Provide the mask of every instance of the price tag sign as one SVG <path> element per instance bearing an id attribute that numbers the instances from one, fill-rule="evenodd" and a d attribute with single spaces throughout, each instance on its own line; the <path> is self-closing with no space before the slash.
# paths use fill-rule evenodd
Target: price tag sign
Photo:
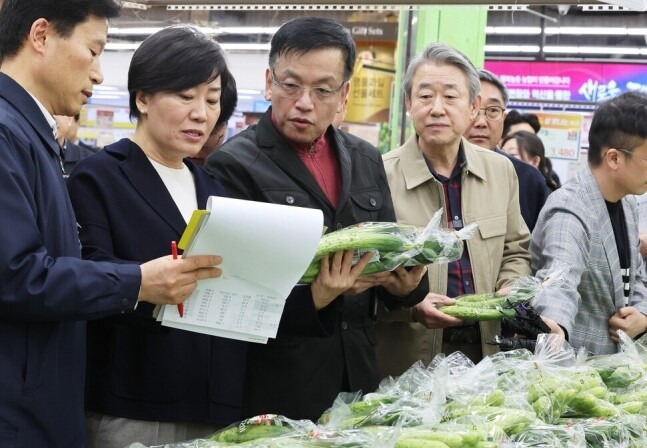
<path id="1" fill-rule="evenodd" d="M 545 156 L 554 159 L 579 160 L 580 154 L 580 144 L 583 121 L 582 114 L 564 113 L 536 112 L 541 125 L 541 129 L 538 134 L 544 144 L 545 150 Z"/>

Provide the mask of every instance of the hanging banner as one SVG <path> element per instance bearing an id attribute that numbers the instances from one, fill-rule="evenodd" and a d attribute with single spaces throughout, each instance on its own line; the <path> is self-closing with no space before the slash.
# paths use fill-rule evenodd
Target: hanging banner
<path id="1" fill-rule="evenodd" d="M 574 113 L 544 112 L 533 112 L 538 118 L 541 124 L 541 128 L 537 135 L 541 138 L 545 148 L 545 156 L 554 159 L 578 160 L 580 156 L 580 141 L 583 123 L 583 115 Z"/>
<path id="2" fill-rule="evenodd" d="M 485 61 L 485 68 L 491 71 L 499 77 L 509 90 L 510 98 L 514 100 L 527 99 L 553 100 L 557 102 L 562 101 L 580 101 L 596 103 L 606 100 L 628 91 L 638 91 L 647 93 L 647 66 L 643 64 L 624 64 L 564 62 L 504 61 Z"/>

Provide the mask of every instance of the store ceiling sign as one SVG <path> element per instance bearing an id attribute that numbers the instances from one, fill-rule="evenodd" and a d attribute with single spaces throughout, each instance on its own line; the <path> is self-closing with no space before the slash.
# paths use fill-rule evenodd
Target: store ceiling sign
<path id="1" fill-rule="evenodd" d="M 498 75 L 508 89 L 511 99 L 535 99 L 561 101 L 570 101 L 599 102 L 616 96 L 627 91 L 639 91 L 647 93 L 647 65 L 637 64 L 574 63 L 567 62 L 485 61 L 485 68 Z"/>
<path id="2" fill-rule="evenodd" d="M 389 22 L 385 23 L 375 23 L 359 22 L 355 23 L 351 22 L 342 23 L 349 31 L 354 39 L 359 40 L 386 41 L 397 41 L 397 36 L 398 24 Z"/>

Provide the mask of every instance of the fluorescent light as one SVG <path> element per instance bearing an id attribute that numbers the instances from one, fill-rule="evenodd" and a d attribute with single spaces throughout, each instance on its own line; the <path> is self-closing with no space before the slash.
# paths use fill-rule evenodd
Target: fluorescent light
<path id="1" fill-rule="evenodd" d="M 138 35 L 147 36 L 159 31 L 163 29 L 162 27 L 140 27 L 124 28 L 108 27 L 108 35 Z"/>
<path id="2" fill-rule="evenodd" d="M 498 27 L 494 26 L 487 26 L 486 29 L 486 34 L 494 34 L 517 35 L 538 35 L 541 31 L 541 27 L 519 26 L 518 27 L 512 26 L 502 26 Z"/>
<path id="3" fill-rule="evenodd" d="M 270 47 L 270 42 L 266 43 L 261 43 L 263 44 L 255 43 L 220 43 L 221 47 L 226 50 L 241 51 L 269 51 Z"/>
<path id="4" fill-rule="evenodd" d="M 254 26 L 244 27 L 219 27 L 215 30 L 217 34 L 273 34 L 277 31 L 279 27 L 266 27 Z"/>
<path id="5" fill-rule="evenodd" d="M 618 54 L 633 55 L 647 54 L 647 49 L 643 48 L 627 47 L 620 47 L 584 46 L 544 46 L 544 53 L 553 53 L 588 54 L 609 54 L 614 55 Z"/>
<path id="6" fill-rule="evenodd" d="M 142 42 L 128 43 L 124 43 L 108 42 L 105 47 L 105 50 L 112 50 L 116 51 L 123 50 L 136 50 Z"/>
<path id="7" fill-rule="evenodd" d="M 91 97 L 92 100 L 99 99 L 113 99 L 115 100 L 120 99 L 123 97 L 118 95 L 100 94 L 96 94 Z"/>
<path id="8" fill-rule="evenodd" d="M 105 91 L 116 91 L 121 90 L 117 87 L 105 85 L 96 85 L 95 87 L 94 85 L 94 90 Z"/>
<path id="9" fill-rule="evenodd" d="M 518 53 L 537 53 L 540 51 L 540 47 L 537 45 L 485 45 L 485 52 Z"/>
<path id="10" fill-rule="evenodd" d="M 554 35 L 558 34 L 567 35 L 627 35 L 627 27 L 577 27 L 546 27 L 544 33 Z"/>
<path id="11" fill-rule="evenodd" d="M 572 26 L 570 27 L 546 27 L 544 30 L 546 35 L 642 35 L 647 35 L 647 28 L 610 27 L 584 27 Z M 493 35 L 537 35 L 541 33 L 541 27 L 523 26 L 488 26 L 486 29 L 486 34 Z"/>
<path id="12" fill-rule="evenodd" d="M 241 99 L 255 99 L 255 97 L 251 95 L 238 95 L 238 99 L 240 100 Z"/>
<path id="13" fill-rule="evenodd" d="M 241 94 L 256 95 L 261 94 L 262 92 L 261 90 L 249 89 L 237 89 L 237 92 Z"/>

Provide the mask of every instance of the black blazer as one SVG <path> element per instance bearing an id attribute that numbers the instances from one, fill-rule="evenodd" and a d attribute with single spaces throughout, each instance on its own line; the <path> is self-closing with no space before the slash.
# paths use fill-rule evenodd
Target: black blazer
<path id="1" fill-rule="evenodd" d="M 536 224 L 539 214 L 547 199 L 550 192 L 547 186 L 545 178 L 536 168 L 529 164 L 498 149 L 497 148 L 496 152 L 505 156 L 511 161 L 518 177 L 519 187 L 519 198 L 521 214 L 531 234 Z"/>
<path id="2" fill-rule="evenodd" d="M 86 406 L 90 410 L 115 416 L 144 420 L 175 421 L 208 421 L 222 426 L 239 420 L 247 343 L 163 327 L 152 318 L 153 305 L 141 302 L 134 312 L 92 322 L 88 326 L 88 356 Z M 141 263 L 170 253 L 170 241 L 179 239 L 185 228 L 186 224 L 163 182 L 141 149 L 128 139 L 124 139 L 79 162 L 68 181 L 68 187 L 81 229 L 80 233 L 84 259 L 116 261 L 122 263 Z M 194 175 L 198 207 L 204 208 L 209 195 L 224 195 L 224 190 L 204 170 L 189 161 L 184 161 Z"/>
<path id="3" fill-rule="evenodd" d="M 376 340 L 373 318 L 376 295 L 390 307 L 408 303 L 395 301 L 382 290 L 373 289 L 357 296 L 341 297 L 318 313 L 314 310 L 310 285 L 295 287 L 287 300 L 277 337 L 266 345 L 250 344 L 245 390 L 244 416 L 266 413 L 278 413 L 293 418 L 317 419 L 341 391 L 373 391 L 379 383 L 374 347 Z M 331 230 L 366 221 L 395 221 L 395 214 L 381 156 L 375 147 L 360 139 L 330 127 L 327 132 L 339 160 L 342 187 L 338 207 L 333 207 L 293 148 L 280 134 L 271 122 L 271 107 L 260 121 L 231 139 L 207 159 L 205 166 L 223 185 L 229 194 L 236 198 L 321 209 L 324 216 L 324 224 Z M 419 302 L 424 296 L 429 283 L 421 280 L 421 286 L 409 298 Z M 322 337 L 322 330 L 327 330 L 329 337 Z"/>

